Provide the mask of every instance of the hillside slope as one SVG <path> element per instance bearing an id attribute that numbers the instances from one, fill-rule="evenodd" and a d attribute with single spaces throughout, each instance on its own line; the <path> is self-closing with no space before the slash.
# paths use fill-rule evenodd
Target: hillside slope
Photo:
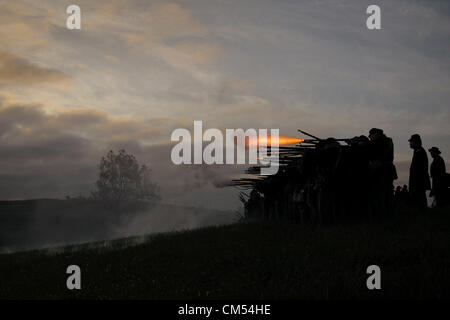
<path id="1" fill-rule="evenodd" d="M 0 298 L 42 298 L 46 299 L 63 298 L 94 298 L 104 299 L 119 298 L 158 299 L 221 298 L 302 298 L 306 299 L 327 298 L 335 299 L 350 298 L 450 298 L 450 212 L 433 210 L 425 216 L 403 215 L 374 223 L 314 228 L 283 224 L 237 224 L 220 227 L 211 227 L 192 231 L 162 234 L 144 238 L 130 238 L 108 242 L 46 250 L 0 255 Z M 82 272 L 82 290 L 69 291 L 66 287 L 66 267 L 72 264 L 80 265 Z M 380 265 L 382 274 L 382 290 L 369 291 L 366 287 L 366 267 L 373 264 Z"/>

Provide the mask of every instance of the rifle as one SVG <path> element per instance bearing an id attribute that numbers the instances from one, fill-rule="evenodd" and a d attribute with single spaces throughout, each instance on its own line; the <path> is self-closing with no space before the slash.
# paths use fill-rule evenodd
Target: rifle
<path id="1" fill-rule="evenodd" d="M 298 129 L 298 133 L 299 132 L 312 138 L 315 140 L 322 140 L 322 139 L 317 137 L 313 135 L 308 133 L 305 131 Z"/>
<path id="2" fill-rule="evenodd" d="M 302 142 L 297 145 L 300 145 L 304 143 L 309 144 L 316 144 L 320 142 L 320 141 L 324 141 L 325 139 L 320 138 L 309 133 L 305 131 L 298 129 L 298 133 L 299 132 L 314 139 L 306 139 Z M 354 138 L 337 138 L 339 139 L 334 139 L 334 140 L 339 142 L 340 141 L 348 143 Z"/>

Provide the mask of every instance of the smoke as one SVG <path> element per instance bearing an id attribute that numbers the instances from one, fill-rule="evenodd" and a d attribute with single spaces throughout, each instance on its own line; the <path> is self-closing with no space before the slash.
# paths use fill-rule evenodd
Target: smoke
<path id="1" fill-rule="evenodd" d="M 196 165 L 185 167 L 189 168 L 183 178 L 184 183 L 183 188 L 186 191 L 190 190 L 193 188 L 201 188 L 207 186 L 212 186 L 218 188 L 225 187 L 230 180 L 230 176 L 228 171 L 225 171 L 217 166 L 215 169 L 209 165 L 204 164 L 200 165 Z"/>
<path id="2" fill-rule="evenodd" d="M 125 223 L 117 226 L 113 231 L 114 237 L 119 238 L 137 235 L 141 235 L 164 232 L 195 229 L 201 227 L 216 225 L 222 225 L 231 223 L 235 221 L 235 214 L 231 212 L 191 207 L 185 207 L 173 205 L 163 205 L 161 204 L 147 211 L 141 211 L 134 215 Z"/>
<path id="3" fill-rule="evenodd" d="M 2 227 L 0 231 L 0 252 L 2 253 L 90 242 L 106 240 L 157 233 L 193 229 L 208 226 L 229 224 L 235 221 L 236 217 L 235 212 L 164 204 L 143 205 L 127 210 L 118 211 L 104 206 L 104 204 L 89 200 L 74 199 L 76 200 L 44 200 L 8 201 L 0 202 L 0 223 Z"/>

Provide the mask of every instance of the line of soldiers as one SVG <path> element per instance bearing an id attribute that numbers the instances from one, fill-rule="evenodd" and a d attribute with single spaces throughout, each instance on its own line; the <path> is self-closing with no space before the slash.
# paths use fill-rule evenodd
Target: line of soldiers
<path id="1" fill-rule="evenodd" d="M 371 128 L 368 137 L 363 135 L 351 139 L 318 139 L 312 147 L 290 148 L 287 156 L 280 157 L 280 162 L 284 164 L 276 175 L 253 179 L 242 179 L 234 181 L 233 186 L 252 188 L 250 194 L 241 193 L 241 199 L 245 206 L 245 216 L 251 218 L 260 218 L 272 220 L 292 220 L 302 222 L 308 221 L 322 223 L 350 220 L 361 218 L 374 218 L 392 215 L 394 208 L 394 181 L 398 178 L 394 162 L 394 145 L 392 139 L 384 134 L 383 129 Z M 410 191 L 415 206 L 423 210 L 426 206 L 425 190 L 430 189 L 430 181 L 428 173 L 428 161 L 427 156 L 421 145 L 420 136 L 414 134 L 409 141 L 414 151 L 410 174 Z M 447 184 L 445 180 L 445 163 L 439 155 L 440 151 L 435 147 L 430 149 L 433 159 L 431 173 L 433 184 L 431 195 L 435 197 L 437 205 L 443 205 L 446 198 Z M 339 144 L 343 140 L 347 145 Z"/>

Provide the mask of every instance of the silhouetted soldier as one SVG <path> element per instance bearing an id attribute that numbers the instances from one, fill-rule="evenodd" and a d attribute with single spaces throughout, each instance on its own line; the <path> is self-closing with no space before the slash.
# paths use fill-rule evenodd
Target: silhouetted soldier
<path id="1" fill-rule="evenodd" d="M 425 211 L 427 207 L 426 190 L 430 190 L 430 180 L 428 172 L 428 160 L 426 152 L 422 146 L 421 136 L 417 134 L 413 134 L 409 140 L 410 146 L 414 151 L 412 160 L 410 168 L 409 185 L 409 190 L 411 198 L 412 203 L 421 211 Z"/>
<path id="2" fill-rule="evenodd" d="M 388 215 L 392 212 L 393 206 L 393 182 L 397 177 L 396 169 L 393 163 L 394 157 L 394 148 L 392 139 L 386 136 L 382 130 L 377 128 L 373 128 L 369 131 L 370 145 L 369 157 L 370 159 L 370 165 L 372 188 L 372 207 L 375 215 Z"/>
<path id="3" fill-rule="evenodd" d="M 430 197 L 435 197 L 436 206 L 441 207 L 445 205 L 446 195 L 447 190 L 446 171 L 445 163 L 443 159 L 440 155 L 441 154 L 440 150 L 436 147 L 431 147 L 429 151 L 433 160 L 430 166 L 430 173 L 432 180 L 432 186 L 431 190 Z"/>
<path id="4" fill-rule="evenodd" d="M 371 197 L 370 165 L 370 141 L 368 137 L 362 135 L 358 137 L 355 137 L 348 142 L 351 147 L 351 155 L 352 159 L 348 160 L 350 167 L 348 171 L 348 177 L 345 177 L 349 182 L 353 191 L 352 201 L 349 202 L 353 204 L 352 206 L 353 216 L 359 218 L 366 218 L 370 215 Z M 347 197 L 344 198 L 348 201 Z"/>

